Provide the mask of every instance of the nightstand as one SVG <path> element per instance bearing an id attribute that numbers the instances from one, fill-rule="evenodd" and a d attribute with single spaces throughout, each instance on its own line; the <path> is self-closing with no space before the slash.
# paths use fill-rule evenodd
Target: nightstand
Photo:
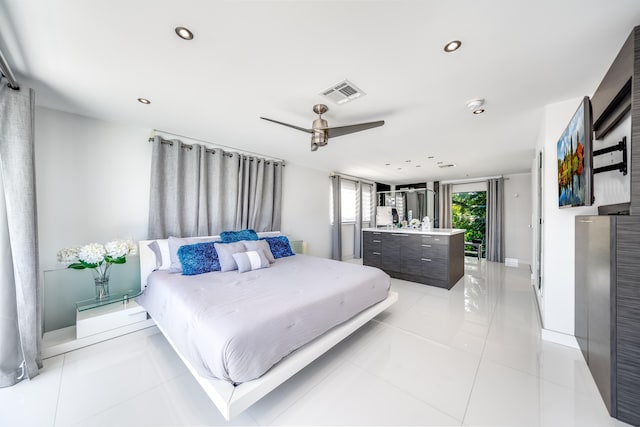
<path id="1" fill-rule="evenodd" d="M 92 299 L 76 302 L 76 339 L 80 339 L 135 324 L 147 320 L 147 312 L 132 299 L 141 294 L 141 290 L 137 290 L 131 290 L 113 295 L 101 300 Z"/>
<path id="2" fill-rule="evenodd" d="M 142 293 L 141 289 L 136 289 L 113 294 L 108 298 L 101 300 L 92 299 L 76 302 L 76 325 L 51 331 L 44 334 L 43 343 L 42 357 L 47 358 L 71 351 L 106 340 L 137 331 L 143 330 L 150 335 L 158 332 L 154 321 L 148 317 L 146 311 L 135 302 L 134 298 Z"/>

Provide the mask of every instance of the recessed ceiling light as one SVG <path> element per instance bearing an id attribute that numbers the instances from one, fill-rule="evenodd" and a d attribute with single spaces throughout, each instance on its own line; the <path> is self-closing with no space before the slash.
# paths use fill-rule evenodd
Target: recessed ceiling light
<path id="1" fill-rule="evenodd" d="M 145 98 L 138 98 L 137 101 L 143 104 L 147 105 L 151 103 L 151 101 Z"/>
<path id="2" fill-rule="evenodd" d="M 397 170 L 402 170 L 402 168 L 400 167 L 398 167 Z"/>
<path id="3" fill-rule="evenodd" d="M 176 27 L 175 30 L 176 34 L 181 38 L 185 40 L 192 40 L 194 37 L 193 33 L 188 29 L 185 27 Z"/>
<path id="4" fill-rule="evenodd" d="M 412 161 L 410 160 L 405 160 L 406 163 L 410 163 Z"/>
<path id="5" fill-rule="evenodd" d="M 390 163 L 385 163 L 385 166 L 390 166 Z"/>
<path id="6" fill-rule="evenodd" d="M 433 156 L 427 156 L 428 159 L 432 159 L 435 157 Z"/>
<path id="7" fill-rule="evenodd" d="M 484 108 L 482 108 L 485 104 L 485 100 L 481 98 L 476 98 L 478 99 L 473 99 L 469 101 L 467 101 L 467 108 L 475 114 L 480 114 L 484 112 Z"/>
<path id="8" fill-rule="evenodd" d="M 417 165 L 414 167 L 421 167 L 421 165 Z"/>
<path id="9" fill-rule="evenodd" d="M 460 48 L 462 43 L 458 40 L 454 40 L 452 41 L 451 41 L 444 46 L 444 51 L 448 53 L 453 52 Z"/>
<path id="10" fill-rule="evenodd" d="M 437 164 L 442 164 L 443 162 L 442 161 L 438 161 Z"/>

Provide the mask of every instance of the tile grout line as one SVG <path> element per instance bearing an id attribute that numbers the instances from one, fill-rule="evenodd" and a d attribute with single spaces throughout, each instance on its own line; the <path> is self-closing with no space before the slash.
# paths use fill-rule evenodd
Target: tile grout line
<path id="1" fill-rule="evenodd" d="M 483 360 L 486 346 L 489 335 L 494 322 L 497 308 L 499 302 L 502 296 L 496 301 L 491 314 L 491 318 L 484 341 L 482 349 L 480 356 L 478 360 L 478 365 L 475 372 L 472 384 L 465 409 L 462 419 L 461 426 L 465 423 L 469 407 L 476 383 L 479 371 L 480 366 Z"/>
<path id="2" fill-rule="evenodd" d="M 335 367 L 329 370 L 329 372 L 317 381 L 310 389 L 303 393 L 292 402 L 276 414 L 268 423 L 264 424 L 259 423 L 256 418 L 252 416 L 250 412 L 251 406 L 244 412 L 247 413 L 256 421 L 257 426 L 269 426 L 274 425 L 273 422 L 283 415 L 302 399 L 304 397 L 311 393 L 315 389 L 322 383 L 332 374 L 339 368 L 347 362 L 347 359 L 341 357 L 337 357 L 341 362 Z"/>
<path id="3" fill-rule="evenodd" d="M 356 363 L 346 359 L 346 362 L 379 380 L 383 382 L 397 391 L 408 396 L 409 396 L 425 405 L 438 412 L 460 422 L 462 426 L 463 420 L 459 420 L 456 416 L 444 411 L 443 410 L 424 400 L 420 397 L 407 390 L 404 389 L 386 379 L 371 371 L 361 366 Z"/>
<path id="4" fill-rule="evenodd" d="M 132 396 L 128 399 L 120 401 L 109 406 L 73 423 L 72 425 L 78 425 L 78 423 L 91 419 L 117 406 L 125 403 L 142 395 L 143 394 L 160 387 L 170 382 L 177 380 L 183 375 L 190 374 L 188 370 L 184 372 L 165 378 L 157 384 L 146 389 L 140 391 Z M 56 413 L 54 419 L 54 423 L 57 418 L 58 408 L 58 404 L 60 397 L 60 390 L 58 396 L 58 401 L 56 405 Z M 67 354 L 80 350 L 78 349 L 64 354 L 63 365 L 63 369 L 66 363 L 66 358 Z M 124 336 L 119 337 L 115 337 L 107 341 L 118 340 Z M 61 390 L 62 379 L 62 375 L 61 373 L 60 388 Z M 145 347 L 144 352 L 149 351 Z"/>
<path id="5" fill-rule="evenodd" d="M 64 370 L 66 363 L 66 354 L 63 354 L 62 365 L 61 369 L 60 370 L 60 375 L 58 383 L 58 392 L 56 400 L 56 404 L 53 421 L 53 427 L 57 426 L 56 425 L 58 412 L 61 393 L 62 383 L 64 374 Z"/>
<path id="6" fill-rule="evenodd" d="M 573 388 L 555 381 L 544 378 L 540 373 L 534 374 L 522 368 L 512 366 L 488 357 L 487 361 L 500 366 L 538 379 L 563 388 L 571 390 L 576 393 L 587 395 L 584 391 Z M 532 286 L 529 291 L 529 299 L 533 299 L 534 311 L 536 314 L 537 326 L 541 331 L 542 325 L 540 315 L 537 305 L 537 301 L 535 293 L 535 290 Z M 496 303 L 491 323 L 493 323 L 497 306 Z M 540 335 L 538 339 L 541 346 L 544 341 Z M 562 345 L 561 343 L 556 345 Z M 483 348 L 483 354 L 484 352 L 484 346 Z M 486 346 L 486 339 L 485 344 Z"/>
<path id="7" fill-rule="evenodd" d="M 379 375 L 375 372 L 351 360 L 346 359 L 346 362 L 360 369 L 401 392 L 417 400 L 435 410 L 449 417 L 458 421 L 460 421 L 462 426 L 463 420 L 454 415 L 435 406 L 421 397 L 408 390 L 406 390 L 395 384 L 389 380 Z M 398 332 L 407 334 L 413 338 L 433 344 L 443 348 L 450 348 L 463 353 L 468 353 L 472 356 L 477 356 L 464 350 L 456 349 L 439 342 L 431 340 L 414 333 L 393 325 L 373 319 L 371 320 L 378 323 L 383 327 L 388 327 Z"/>
<path id="8" fill-rule="evenodd" d="M 81 422 L 87 421 L 96 417 L 97 416 L 118 406 L 126 403 L 137 398 L 143 394 L 163 386 L 166 383 L 176 380 L 183 375 L 189 374 L 189 372 L 186 372 L 158 384 L 147 389 L 143 390 L 127 399 L 116 403 L 86 417 L 71 425 L 77 425 Z"/>

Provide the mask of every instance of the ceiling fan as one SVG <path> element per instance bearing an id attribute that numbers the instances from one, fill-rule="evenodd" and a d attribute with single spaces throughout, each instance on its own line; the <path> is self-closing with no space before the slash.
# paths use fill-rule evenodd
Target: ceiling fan
<path id="1" fill-rule="evenodd" d="M 316 151 L 318 147 L 327 145 L 328 139 L 381 126 L 386 122 L 382 121 L 377 121 L 337 127 L 328 127 L 327 121 L 320 116 L 328 111 L 328 107 L 323 104 L 317 104 L 313 106 L 313 111 L 318 114 L 318 118 L 314 120 L 311 129 L 304 128 L 264 117 L 259 118 L 312 134 L 311 139 L 311 151 Z"/>

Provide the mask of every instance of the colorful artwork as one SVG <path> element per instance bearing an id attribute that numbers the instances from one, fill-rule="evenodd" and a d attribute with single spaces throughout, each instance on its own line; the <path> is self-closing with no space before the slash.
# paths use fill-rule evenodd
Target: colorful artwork
<path id="1" fill-rule="evenodd" d="M 590 168 L 591 148 L 591 134 L 589 100 L 585 98 L 571 120 L 558 142 L 557 148 L 559 207 L 591 205 L 591 172 Z"/>

